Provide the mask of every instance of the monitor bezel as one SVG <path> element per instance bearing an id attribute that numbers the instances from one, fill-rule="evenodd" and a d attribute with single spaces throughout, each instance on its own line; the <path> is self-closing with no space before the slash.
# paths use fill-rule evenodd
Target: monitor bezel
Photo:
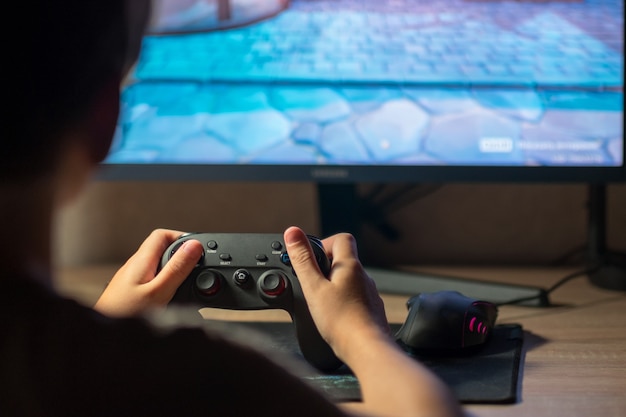
<path id="1" fill-rule="evenodd" d="M 396 182 L 417 183 L 448 182 L 528 182 L 533 183 L 546 182 L 605 183 L 626 181 L 626 165 L 609 167 L 583 166 L 473 166 L 448 165 L 424 166 L 353 165 L 299 165 L 267 164 L 243 164 L 221 165 L 191 163 L 187 164 L 162 164 L 158 163 L 136 164 L 124 164 L 107 163 L 101 164 L 94 178 L 103 181 L 183 181 L 290 182 L 339 183 L 392 183 Z"/>

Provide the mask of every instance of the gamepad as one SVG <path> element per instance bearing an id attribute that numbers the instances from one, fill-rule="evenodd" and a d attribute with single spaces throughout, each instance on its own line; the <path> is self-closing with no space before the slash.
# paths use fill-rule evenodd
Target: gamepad
<path id="1" fill-rule="evenodd" d="M 197 306 L 239 310 L 281 309 L 289 313 L 294 324 L 300 349 L 305 359 L 319 370 L 332 371 L 342 364 L 319 333 L 310 314 L 298 280 L 293 269 L 281 234 L 190 233 L 181 236 L 166 249 L 161 260 L 162 268 L 186 240 L 192 239 L 201 242 L 205 250 L 203 255 L 192 272 L 178 289 L 171 302 L 175 304 L 192 304 Z M 322 274 L 327 276 L 330 270 L 330 263 L 318 238 L 308 236 Z"/>

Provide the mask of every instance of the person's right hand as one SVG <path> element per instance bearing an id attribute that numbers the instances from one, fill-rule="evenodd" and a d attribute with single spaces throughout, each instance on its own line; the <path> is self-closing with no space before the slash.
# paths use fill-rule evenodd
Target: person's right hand
<path id="1" fill-rule="evenodd" d="M 350 234 L 338 234 L 322 241 L 326 252 L 331 260 L 331 269 L 328 277 L 324 277 L 319 268 L 307 237 L 302 230 L 292 227 L 285 231 L 284 237 L 291 263 L 297 275 L 313 319 L 321 335 L 329 344 L 338 358 L 344 361 L 359 380 L 362 397 L 362 403 L 351 403 L 348 411 L 365 415 L 401 417 L 405 416 L 460 417 L 463 413 L 458 402 L 448 388 L 435 374 L 401 350 L 391 336 L 385 314 L 383 303 L 371 278 L 367 275 L 358 259 L 355 240 Z"/>
<path id="2" fill-rule="evenodd" d="M 372 338 L 388 338 L 390 334 L 383 303 L 371 278 L 367 275 L 358 258 L 355 240 L 352 235 L 345 233 L 335 235 L 322 241 L 325 251 L 332 263 L 328 278 L 324 276 L 319 269 L 306 234 L 298 227 L 290 227 L 284 233 L 285 242 L 292 266 L 298 278 L 313 319 L 322 336 L 340 359 L 347 361 L 350 347 L 360 343 L 365 343 Z"/>

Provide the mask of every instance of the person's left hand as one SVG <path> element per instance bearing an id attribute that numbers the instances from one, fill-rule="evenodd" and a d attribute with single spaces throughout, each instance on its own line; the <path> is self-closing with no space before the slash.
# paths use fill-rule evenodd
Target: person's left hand
<path id="1" fill-rule="evenodd" d="M 179 286 L 190 273 L 200 258 L 203 252 L 202 244 L 195 240 L 187 240 L 176 252 L 161 271 L 157 272 L 161 257 L 168 246 L 180 236 L 182 232 L 173 230 L 157 229 L 144 241 L 138 250 L 122 267 L 115 275 L 93 308 L 106 315 L 119 317 L 137 315 L 155 307 L 164 307 L 171 300 Z"/>

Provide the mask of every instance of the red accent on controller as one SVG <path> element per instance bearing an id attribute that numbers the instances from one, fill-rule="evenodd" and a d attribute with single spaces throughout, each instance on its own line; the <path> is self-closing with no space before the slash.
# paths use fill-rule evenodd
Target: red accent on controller
<path id="1" fill-rule="evenodd" d="M 285 278 L 278 274 L 272 274 L 264 277 L 260 287 L 265 295 L 275 297 L 281 295 L 285 291 L 286 287 Z M 273 279 L 278 281 L 268 283 L 268 277 L 271 281 Z"/>
<path id="2" fill-rule="evenodd" d="M 196 286 L 199 291 L 205 296 L 211 296 L 216 294 L 220 290 L 221 286 L 221 281 L 220 276 L 216 273 L 212 271 L 205 271 L 198 276 L 196 280 Z"/>

